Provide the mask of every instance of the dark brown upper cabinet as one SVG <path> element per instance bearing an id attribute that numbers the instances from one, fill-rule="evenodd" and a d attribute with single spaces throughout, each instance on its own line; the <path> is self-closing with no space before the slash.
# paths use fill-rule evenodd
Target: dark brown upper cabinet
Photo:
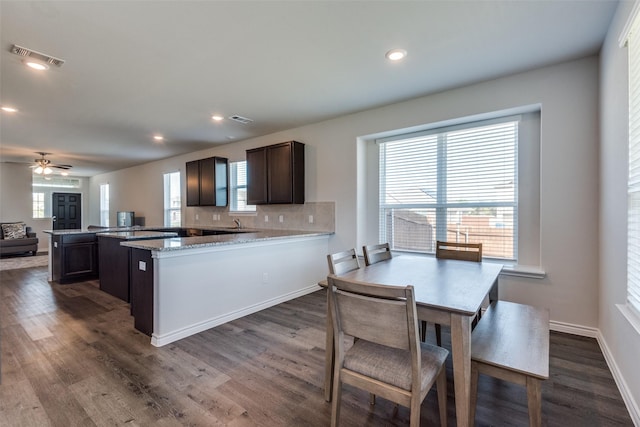
<path id="1" fill-rule="evenodd" d="M 261 204 L 303 204 L 305 199 L 304 193 L 305 189 L 304 144 L 296 141 L 291 141 L 283 143 L 247 150 L 246 154 L 247 164 L 247 194 L 248 204 L 254 205 Z"/>
<path id="2" fill-rule="evenodd" d="M 228 159 L 220 157 L 212 157 L 186 163 L 187 187 L 187 206 L 227 206 L 228 202 Z"/>

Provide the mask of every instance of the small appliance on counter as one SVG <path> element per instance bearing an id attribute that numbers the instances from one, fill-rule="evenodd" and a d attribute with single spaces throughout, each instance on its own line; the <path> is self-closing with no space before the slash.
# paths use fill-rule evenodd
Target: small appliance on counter
<path id="1" fill-rule="evenodd" d="M 130 227 L 134 226 L 135 218 L 135 213 L 132 211 L 125 211 L 121 212 L 117 212 L 117 227 Z"/>

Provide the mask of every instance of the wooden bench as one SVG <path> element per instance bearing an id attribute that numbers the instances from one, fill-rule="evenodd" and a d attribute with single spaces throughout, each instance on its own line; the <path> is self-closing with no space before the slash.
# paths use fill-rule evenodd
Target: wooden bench
<path id="1" fill-rule="evenodd" d="M 548 309 L 502 301 L 492 303 L 472 333 L 471 396 L 470 421 L 475 421 L 478 377 L 480 373 L 526 386 L 530 426 L 541 426 L 541 381 L 549 378 L 549 313 Z"/>

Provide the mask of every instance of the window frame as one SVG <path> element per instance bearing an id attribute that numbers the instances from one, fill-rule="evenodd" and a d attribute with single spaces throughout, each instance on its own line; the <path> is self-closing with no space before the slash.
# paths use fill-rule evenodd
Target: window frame
<path id="1" fill-rule="evenodd" d="M 451 120 L 442 124 L 424 125 L 425 130 L 410 132 L 402 131 L 388 132 L 381 138 L 372 140 L 378 153 L 376 157 L 377 169 L 376 174 L 379 180 L 383 174 L 384 163 L 381 159 L 381 145 L 388 142 L 435 135 L 445 132 L 452 132 L 495 124 L 514 122 L 518 123 L 515 136 L 514 159 L 514 200 L 508 204 L 513 210 L 513 258 L 495 258 L 506 264 L 510 264 L 512 269 L 518 265 L 520 251 L 519 240 L 521 239 L 519 218 L 523 207 L 529 208 L 533 202 L 538 212 L 533 216 L 525 215 L 528 227 L 534 231 L 539 228 L 539 188 L 533 190 L 523 204 L 520 193 L 520 142 L 523 131 L 527 143 L 525 154 L 529 156 L 533 153 L 537 156 L 537 161 L 532 161 L 533 167 L 526 166 L 522 173 L 526 174 L 525 182 L 539 180 L 539 168 L 534 167 L 539 164 L 539 135 L 540 113 L 539 106 L 524 106 L 517 110 L 483 114 L 483 117 L 470 117 Z M 385 203 L 382 199 L 384 183 L 378 182 L 377 207 L 378 215 L 377 228 L 379 241 L 388 240 L 385 234 L 382 211 L 391 207 Z M 531 267 L 539 266 L 539 257 L 535 256 L 537 251 L 533 248 L 525 251 Z M 405 207 L 436 209 L 436 206 L 443 207 L 438 202 L 433 204 L 413 205 Z M 410 250 L 406 252 L 413 252 L 433 254 L 433 251 Z M 455 207 L 455 203 L 444 203 L 444 209 Z M 436 239 L 442 237 L 442 220 L 438 232 Z M 505 204 L 500 202 L 486 204 L 486 206 L 492 205 Z M 525 236 L 532 234 L 532 230 L 526 230 Z M 375 160 L 370 156 L 369 162 Z M 481 202 L 472 204 L 480 206 Z"/>
<path id="2" fill-rule="evenodd" d="M 110 188 L 109 183 L 101 183 L 100 186 L 100 204 L 99 208 L 100 214 L 100 226 L 108 227 L 109 225 L 110 205 L 109 207 L 110 197 Z"/>
<path id="3" fill-rule="evenodd" d="M 181 192 L 182 178 L 180 171 L 163 173 L 163 221 L 165 227 L 182 227 L 182 196 Z M 174 187 L 172 184 L 172 179 L 177 176 L 178 182 Z M 177 212 L 178 222 L 176 222 L 173 218 Z"/>
<path id="4" fill-rule="evenodd" d="M 246 204 L 247 187 L 246 176 L 246 160 L 240 160 L 242 161 L 230 162 L 229 167 L 230 172 L 229 211 L 230 214 L 234 214 L 256 215 L 256 205 L 250 205 Z M 245 175 L 243 180 L 239 174 L 243 169 L 245 174 Z M 241 189 L 244 189 L 244 200 L 241 199 Z M 240 164 L 244 164 L 244 168 L 239 168 Z"/>
<path id="5" fill-rule="evenodd" d="M 41 219 L 46 218 L 45 213 L 45 209 L 46 205 L 45 200 L 45 192 L 32 191 L 32 203 L 33 201 L 32 210 L 32 219 Z"/>

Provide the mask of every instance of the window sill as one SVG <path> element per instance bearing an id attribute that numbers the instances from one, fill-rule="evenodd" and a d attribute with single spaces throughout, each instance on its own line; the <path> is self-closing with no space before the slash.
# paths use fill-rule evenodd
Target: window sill
<path id="1" fill-rule="evenodd" d="M 536 279 L 544 279 L 546 276 L 546 272 L 538 267 L 531 266 L 517 265 L 505 265 L 501 271 L 501 275 L 519 277 L 529 278 Z"/>
<path id="2" fill-rule="evenodd" d="M 622 314 L 629 322 L 639 335 L 640 333 L 640 314 L 636 310 L 625 303 L 626 304 L 618 304 L 616 305 Z"/>

